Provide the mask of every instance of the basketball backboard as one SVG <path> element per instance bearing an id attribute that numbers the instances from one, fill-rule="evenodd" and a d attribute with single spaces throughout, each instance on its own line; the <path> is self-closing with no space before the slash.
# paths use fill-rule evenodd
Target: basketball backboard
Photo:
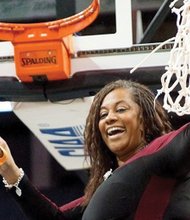
<path id="1" fill-rule="evenodd" d="M 99 16 L 95 22 L 90 26 L 80 33 L 82 35 L 77 35 L 74 39 L 74 45 L 77 51 L 90 50 L 108 49 L 117 48 L 124 48 L 132 46 L 132 20 L 131 16 L 132 12 L 131 7 L 131 0 L 101 0 L 100 3 L 100 12 Z M 78 6 L 81 4 L 76 0 L 76 5 Z M 81 10 L 82 8 L 78 7 Z M 90 0 L 85 0 L 88 1 Z"/>

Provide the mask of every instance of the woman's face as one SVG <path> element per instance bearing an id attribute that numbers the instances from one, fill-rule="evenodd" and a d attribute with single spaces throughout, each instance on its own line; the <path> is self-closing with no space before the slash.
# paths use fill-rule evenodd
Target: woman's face
<path id="1" fill-rule="evenodd" d="M 110 92 L 104 99 L 101 106 L 100 111 L 99 129 L 103 139 L 107 146 L 116 156 L 119 164 L 125 161 L 135 154 L 144 144 L 144 138 L 143 125 L 140 113 L 140 108 L 133 100 L 130 90 L 123 88 L 119 88 Z"/>

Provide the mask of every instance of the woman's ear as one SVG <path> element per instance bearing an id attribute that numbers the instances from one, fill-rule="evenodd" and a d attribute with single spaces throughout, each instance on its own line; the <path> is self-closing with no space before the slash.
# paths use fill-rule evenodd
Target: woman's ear
<path id="1" fill-rule="evenodd" d="M 140 132 L 141 130 L 144 134 L 145 130 L 144 125 L 144 120 L 142 116 L 142 113 L 140 113 L 139 120 Z"/>
<path id="2" fill-rule="evenodd" d="M 146 133 L 144 124 L 144 120 L 142 116 L 142 114 L 140 114 L 139 119 L 139 127 L 141 134 L 142 139 L 145 141 L 146 141 L 145 135 Z"/>

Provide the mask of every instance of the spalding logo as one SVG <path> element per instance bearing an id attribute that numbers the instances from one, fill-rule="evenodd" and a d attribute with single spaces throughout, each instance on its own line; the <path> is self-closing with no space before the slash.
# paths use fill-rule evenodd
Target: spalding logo
<path id="1" fill-rule="evenodd" d="M 42 65 L 40 64 L 57 64 L 56 56 L 51 56 L 53 57 L 47 57 L 31 58 L 21 58 L 21 65 L 24 66 L 38 65 L 38 64 Z"/>

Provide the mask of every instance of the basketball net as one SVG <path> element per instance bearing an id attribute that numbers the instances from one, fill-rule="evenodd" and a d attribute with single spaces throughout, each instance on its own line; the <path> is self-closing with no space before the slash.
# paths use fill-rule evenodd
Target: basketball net
<path id="1" fill-rule="evenodd" d="M 174 7 L 178 0 L 174 0 L 170 5 L 172 12 L 176 13 L 177 17 L 176 23 L 177 27 L 177 33 L 175 37 L 169 39 L 162 43 L 157 47 L 143 60 L 135 67 L 130 71 L 130 73 L 134 72 L 151 54 L 155 52 L 165 44 L 171 41 L 174 41 L 174 43 L 170 53 L 168 64 L 165 68 L 166 72 L 161 76 L 161 83 L 162 89 L 157 90 L 157 94 L 155 100 L 162 94 L 164 94 L 163 101 L 163 107 L 169 112 L 174 112 L 178 115 L 181 116 L 185 114 L 190 114 L 190 0 L 184 0 L 182 6 L 178 8 Z"/>
<path id="2" fill-rule="evenodd" d="M 170 56 L 168 64 L 166 67 L 166 72 L 162 75 L 161 80 L 161 84 L 162 88 L 157 91 L 156 99 L 164 92 L 163 107 L 169 112 L 174 112 L 180 116 L 186 114 L 190 114 L 190 0 L 184 0 L 183 2 L 184 4 L 179 8 L 174 7 L 175 3 L 179 0 L 176 0 L 171 3 L 170 7 L 172 8 L 172 12 L 176 13 L 177 17 L 177 23 L 176 21 L 177 29 L 177 34 L 176 34 L 173 47 L 170 52 Z M 173 91 L 178 91 L 175 93 L 171 96 Z"/>

